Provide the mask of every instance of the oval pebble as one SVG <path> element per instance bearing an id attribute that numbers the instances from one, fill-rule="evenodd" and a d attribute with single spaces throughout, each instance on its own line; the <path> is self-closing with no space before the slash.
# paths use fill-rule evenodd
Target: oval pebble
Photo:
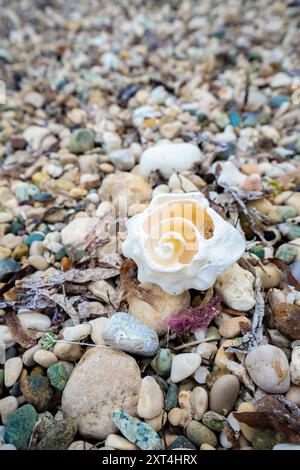
<path id="1" fill-rule="evenodd" d="M 48 331 L 51 325 L 51 320 L 46 314 L 34 313 L 18 313 L 18 317 L 20 321 L 22 327 L 38 331 Z"/>
<path id="2" fill-rule="evenodd" d="M 152 419 L 159 415 L 163 409 L 164 403 L 164 396 L 161 388 L 153 377 L 149 376 L 145 376 L 142 380 L 137 410 L 138 415 L 142 418 L 148 419 Z"/>
<path id="3" fill-rule="evenodd" d="M 49 367 L 57 362 L 57 358 L 53 352 L 42 349 L 40 349 L 35 352 L 33 359 L 36 363 L 45 368 Z"/>
<path id="4" fill-rule="evenodd" d="M 201 355 L 194 353 L 182 353 L 184 354 L 179 354 L 175 356 L 172 362 L 171 373 L 171 380 L 173 383 L 177 383 L 192 375 L 199 367 L 201 363 Z"/>
<path id="5" fill-rule="evenodd" d="M 92 326 L 88 323 L 83 323 L 78 325 L 70 327 L 66 327 L 63 332 L 63 336 L 66 341 L 80 341 L 86 338 L 90 335 L 92 330 Z"/>
<path id="6" fill-rule="evenodd" d="M 21 358 L 19 357 L 14 357 L 12 358 L 7 360 L 4 367 L 4 382 L 6 387 L 9 388 L 13 386 L 13 385 L 18 379 L 21 373 L 23 367 L 23 363 Z"/>
<path id="7" fill-rule="evenodd" d="M 45 271 L 48 267 L 49 266 L 47 262 L 43 256 L 37 255 L 30 255 L 28 259 L 29 264 L 39 271 Z"/>
<path id="8" fill-rule="evenodd" d="M 227 374 L 218 378 L 213 385 L 211 389 L 209 398 L 210 404 L 210 410 L 214 411 L 220 414 L 227 415 L 233 408 L 236 402 L 239 393 L 240 387 L 239 380 L 235 376 Z"/>

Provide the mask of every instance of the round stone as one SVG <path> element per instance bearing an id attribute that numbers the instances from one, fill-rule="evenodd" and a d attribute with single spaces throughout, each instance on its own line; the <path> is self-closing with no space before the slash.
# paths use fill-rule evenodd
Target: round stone
<path id="1" fill-rule="evenodd" d="M 249 374 L 255 384 L 268 393 L 283 393 L 287 392 L 290 386 L 290 377 L 289 364 L 286 356 L 282 350 L 275 346 L 267 344 L 268 345 L 262 345 L 255 348 L 246 356 L 245 364 Z"/>
<path id="2" fill-rule="evenodd" d="M 93 348 L 87 351 L 73 371 L 64 390 L 62 400 L 62 409 L 66 415 L 77 419 L 80 434 L 86 438 L 91 438 L 101 440 L 106 438 L 109 434 L 114 433 L 117 429 L 112 420 L 112 411 L 121 407 L 132 416 L 136 415 L 136 409 L 139 397 L 141 382 L 140 371 L 135 359 L 121 352 L 107 348 Z"/>
<path id="3" fill-rule="evenodd" d="M 201 363 L 201 355 L 194 353 L 182 353 L 184 354 L 179 354 L 175 356 L 172 363 L 171 374 L 171 380 L 173 383 L 177 383 L 192 375 L 199 367 Z"/>
<path id="4" fill-rule="evenodd" d="M 239 380 L 233 375 L 228 374 L 218 378 L 214 383 L 211 389 L 210 394 L 210 410 L 220 414 L 227 415 L 233 408 L 236 402 L 238 395 L 240 387 Z"/>
<path id="5" fill-rule="evenodd" d="M 137 413 L 141 418 L 150 419 L 154 418 L 160 414 L 163 409 L 164 403 L 164 396 L 161 388 L 154 378 L 150 376 L 145 376 L 142 380 L 140 392 L 139 399 L 137 407 Z M 152 398 L 155 397 L 155 400 Z"/>

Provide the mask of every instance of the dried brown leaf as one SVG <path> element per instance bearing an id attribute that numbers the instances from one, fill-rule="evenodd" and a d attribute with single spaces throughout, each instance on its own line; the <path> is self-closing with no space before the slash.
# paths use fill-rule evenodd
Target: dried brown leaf
<path id="1" fill-rule="evenodd" d="M 125 292 L 129 292 L 137 296 L 137 297 L 153 306 L 155 305 L 155 298 L 151 291 L 142 287 L 139 283 L 137 279 L 137 266 L 134 261 L 130 260 L 131 259 L 126 259 L 123 263 L 120 272 L 121 287 Z"/>
<path id="2" fill-rule="evenodd" d="M 22 347 L 27 348 L 28 348 L 35 345 L 36 343 L 31 337 L 27 335 L 21 326 L 20 322 L 16 314 L 13 310 L 9 308 L 5 311 L 4 318 L 6 326 L 10 328 L 13 335 L 17 343 L 21 345 Z"/>

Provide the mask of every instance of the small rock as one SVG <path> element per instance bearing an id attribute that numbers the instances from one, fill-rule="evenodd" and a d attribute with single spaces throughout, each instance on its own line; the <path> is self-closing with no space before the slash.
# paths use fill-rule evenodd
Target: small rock
<path id="1" fill-rule="evenodd" d="M 173 139 L 178 136 L 179 136 L 182 130 L 182 125 L 180 121 L 173 121 L 175 122 L 167 123 L 163 124 L 160 130 L 161 133 L 163 137 L 164 137 L 167 139 Z"/>
<path id="2" fill-rule="evenodd" d="M 109 434 L 105 441 L 105 446 L 114 448 L 114 449 L 123 451 L 126 450 L 138 450 L 138 447 L 134 444 L 133 444 L 122 436 L 115 434 Z"/>
<path id="3" fill-rule="evenodd" d="M 141 383 L 140 370 L 135 360 L 124 353 L 115 350 L 103 348 L 91 348 L 82 358 L 73 371 L 64 390 L 62 400 L 62 409 L 65 414 L 78 420 L 78 428 L 81 435 L 85 437 L 100 440 L 105 439 L 108 435 L 117 431 L 112 419 L 112 411 L 120 407 L 135 416 Z"/>
<path id="4" fill-rule="evenodd" d="M 294 403 L 299 407 L 300 407 L 300 387 L 292 385 L 289 390 L 285 395 L 288 400 Z"/>
<path id="5" fill-rule="evenodd" d="M 56 363 L 49 366 L 47 371 L 47 375 L 50 382 L 53 388 L 62 392 L 64 389 L 67 383 L 69 376 L 69 374 L 65 367 L 63 363 L 59 362 L 61 363 Z"/>
<path id="6" fill-rule="evenodd" d="M 178 406 L 178 396 L 179 390 L 177 385 L 172 383 L 169 386 L 165 400 L 165 407 L 164 407 L 166 411 L 169 411 L 174 408 Z"/>
<path id="7" fill-rule="evenodd" d="M 141 177 L 127 172 L 117 172 L 119 173 L 109 175 L 104 178 L 99 193 L 102 201 L 111 201 L 117 210 L 124 206 L 125 202 L 127 204 L 126 208 L 136 203 L 146 203 L 150 201 L 152 194 L 152 189 L 148 182 Z"/>
<path id="8" fill-rule="evenodd" d="M 288 360 L 286 356 L 282 350 L 275 346 L 267 344 L 268 345 L 262 345 L 255 348 L 247 354 L 245 361 L 246 367 L 250 376 L 257 386 L 258 386 L 268 393 L 285 393 L 289 389 L 290 383 L 290 376 Z"/>
<path id="9" fill-rule="evenodd" d="M 91 450 L 94 446 L 88 442 L 80 440 L 79 441 L 75 441 L 71 443 L 71 444 L 68 448 L 68 450 L 82 451 L 87 450 Z"/>
<path id="10" fill-rule="evenodd" d="M 81 345 L 76 344 L 60 343 L 56 343 L 54 346 L 53 351 L 56 356 L 59 360 L 66 361 L 74 362 L 80 359 L 83 353 L 83 351 L 80 346 Z"/>
<path id="11" fill-rule="evenodd" d="M 16 342 L 10 328 L 5 325 L 0 325 L 0 341 L 4 343 L 6 348 L 12 347 Z"/>
<path id="12" fill-rule="evenodd" d="M 34 427 L 37 420 L 37 414 L 33 406 L 27 403 L 10 414 L 5 430 L 5 441 L 9 444 L 14 445 L 17 449 L 22 450 L 26 450 L 28 446 L 32 431 Z"/>
<path id="13" fill-rule="evenodd" d="M 163 409 L 160 414 L 157 416 L 151 419 L 145 419 L 145 423 L 152 427 L 156 432 L 159 432 L 163 428 L 167 421 L 167 411 L 166 413 Z"/>
<path id="14" fill-rule="evenodd" d="M 4 444 L 4 445 L 0 447 L 0 450 L 7 451 L 17 450 L 17 449 L 14 445 L 10 444 Z"/>
<path id="15" fill-rule="evenodd" d="M 22 327 L 26 329 L 30 329 L 38 331 L 48 331 L 51 325 L 51 319 L 46 314 L 34 313 L 18 313 L 17 316 L 20 322 Z"/>
<path id="16" fill-rule="evenodd" d="M 52 425 L 48 431 L 42 439 L 38 443 L 35 447 L 35 449 L 40 450 L 63 450 L 67 449 L 73 440 L 77 432 L 77 424 L 75 419 L 70 418 L 66 418 L 58 421 L 54 420 Z"/>
<path id="17" fill-rule="evenodd" d="M 113 420 L 115 424 L 124 436 L 131 442 L 135 444 L 142 450 L 159 450 L 163 448 L 163 443 L 156 432 L 148 425 L 138 419 L 131 416 L 127 413 L 120 409 L 116 409 L 118 410 L 113 411 Z"/>
<path id="18" fill-rule="evenodd" d="M 14 273 L 18 271 L 21 267 L 20 263 L 10 258 L 5 258 L 0 260 L 0 282 L 4 282 L 8 280 Z"/>
<path id="19" fill-rule="evenodd" d="M 236 377 L 232 375 L 227 374 L 218 378 L 213 385 L 210 392 L 210 410 L 226 416 L 233 408 L 236 402 L 239 393 L 240 387 L 239 381 Z"/>
<path id="20" fill-rule="evenodd" d="M 119 348 L 127 352 L 144 356 L 152 356 L 157 352 L 159 345 L 158 337 L 155 331 L 140 322 L 133 316 L 125 312 L 116 312 L 110 319 L 102 335 L 106 343 L 111 346 Z"/>
<path id="21" fill-rule="evenodd" d="M 140 161 L 140 171 L 143 176 L 149 177 L 152 172 L 159 170 L 164 177 L 168 178 L 175 172 L 179 172 L 192 169 L 194 165 L 202 160 L 202 155 L 198 147 L 191 144 L 183 143 L 177 144 L 160 144 L 149 148 L 143 152 Z"/>
<path id="22" fill-rule="evenodd" d="M 63 336 L 66 341 L 80 341 L 87 338 L 91 333 L 92 329 L 92 326 L 88 323 L 84 323 L 71 327 L 66 327 L 63 331 Z"/>
<path id="23" fill-rule="evenodd" d="M 21 373 L 23 367 L 23 363 L 21 358 L 19 357 L 14 357 L 12 358 L 7 360 L 5 364 L 4 371 L 4 382 L 6 387 L 9 388 L 17 381 Z"/>
<path id="24" fill-rule="evenodd" d="M 202 387 L 195 387 L 193 390 L 191 398 L 192 409 L 194 414 L 194 420 L 199 421 L 201 420 L 205 412 L 207 411 L 208 407 L 208 395 L 206 390 Z"/>
<path id="25" fill-rule="evenodd" d="M 53 395 L 53 391 L 50 385 L 48 378 L 41 376 L 32 376 L 21 380 L 21 391 L 24 396 L 26 401 L 31 404 L 40 412 L 46 411 L 48 407 Z"/>
<path id="26" fill-rule="evenodd" d="M 45 368 L 49 367 L 57 362 L 57 358 L 53 352 L 42 349 L 38 349 L 34 354 L 33 359 L 34 362 Z"/>
<path id="27" fill-rule="evenodd" d="M 33 256 L 29 256 L 28 260 L 29 264 L 39 271 L 43 271 L 47 269 L 49 265 L 48 263 L 43 256 L 35 255 L 31 255 Z"/>
<path id="28" fill-rule="evenodd" d="M 94 134 L 92 130 L 84 128 L 80 128 L 75 131 L 72 135 L 69 147 L 70 152 L 77 154 L 81 154 L 86 152 L 94 148 Z"/>
<path id="29" fill-rule="evenodd" d="M 18 402 L 15 396 L 8 396 L 0 400 L 0 412 L 1 418 L 3 425 L 6 425 L 8 421 L 10 414 L 16 410 L 17 410 L 18 406 Z"/>
<path id="30" fill-rule="evenodd" d="M 27 237 L 25 242 L 26 244 L 27 245 L 31 247 L 31 245 L 35 242 L 42 241 L 45 239 L 45 235 L 43 233 L 39 232 L 33 232 Z M 39 254 L 41 254 L 40 252 Z"/>
<path id="31" fill-rule="evenodd" d="M 190 304 L 190 295 L 188 291 L 184 291 L 182 294 L 176 295 L 170 295 L 163 291 L 159 286 L 148 283 L 144 283 L 140 286 L 150 290 L 156 300 L 155 306 L 150 304 L 131 293 L 128 294 L 129 312 L 140 321 L 152 328 L 156 331 L 158 335 L 166 334 L 168 321 L 171 317 L 177 313 L 186 309 Z"/>
<path id="32" fill-rule="evenodd" d="M 135 163 L 135 159 L 130 149 L 118 149 L 120 150 L 116 150 L 109 154 L 109 159 L 112 164 L 118 169 L 122 171 L 129 171 L 134 167 Z"/>
<path id="33" fill-rule="evenodd" d="M 48 129 L 43 127 L 35 126 L 30 126 L 24 131 L 23 136 L 23 137 L 29 145 L 33 151 L 36 151 L 40 149 L 46 150 L 49 144 L 51 135 Z"/>
<path id="34" fill-rule="evenodd" d="M 187 438 L 197 446 L 199 446 L 205 443 L 212 445 L 214 447 L 216 447 L 217 443 L 217 439 L 214 433 L 208 428 L 204 425 L 196 421 L 192 420 L 188 425 L 186 429 L 186 434 Z"/>
<path id="35" fill-rule="evenodd" d="M 293 262 L 297 256 L 298 252 L 298 248 L 294 246 L 289 244 L 282 244 L 277 250 L 275 254 L 275 257 L 282 260 L 283 261 L 287 264 L 289 264 Z"/>
<path id="36" fill-rule="evenodd" d="M 156 357 L 152 360 L 151 365 L 152 367 L 158 375 L 162 377 L 166 377 L 166 378 L 170 376 L 172 361 L 172 355 L 170 350 L 168 349 L 160 349 L 160 350 Z"/>
<path id="37" fill-rule="evenodd" d="M 201 355 L 194 353 L 182 353 L 184 354 L 179 354 L 175 356 L 172 363 L 171 374 L 171 379 L 173 383 L 177 383 L 181 381 L 190 376 L 197 370 L 201 363 Z"/>
<path id="38" fill-rule="evenodd" d="M 208 411 L 206 412 L 205 412 L 202 418 L 202 420 L 203 424 L 214 431 L 220 432 L 223 431 L 224 427 L 227 422 L 226 418 L 222 415 L 213 411 Z"/>
<path id="39" fill-rule="evenodd" d="M 209 374 L 209 370 L 208 368 L 204 366 L 200 366 L 195 372 L 193 377 L 198 384 L 205 384 L 206 382 L 207 377 Z"/>
<path id="40" fill-rule="evenodd" d="M 159 415 L 163 409 L 164 403 L 164 396 L 161 388 L 153 377 L 149 376 L 145 376 L 142 380 L 137 410 L 139 417 L 147 419 L 152 419 Z M 152 398 L 155 397 L 155 400 Z"/>
<path id="41" fill-rule="evenodd" d="M 240 335 L 241 333 L 241 325 L 243 328 L 251 326 L 250 325 L 250 321 L 247 317 L 243 316 L 238 316 L 222 322 L 219 328 L 220 335 L 228 339 L 230 339 Z"/>
<path id="42" fill-rule="evenodd" d="M 300 282 L 300 259 L 294 262 L 289 266 L 291 270 L 291 272 L 295 279 L 299 282 Z"/>
<path id="43" fill-rule="evenodd" d="M 296 385 L 300 385 L 300 346 L 296 346 L 292 351 L 291 361 L 290 366 L 291 379 L 292 383 Z"/>
<path id="44" fill-rule="evenodd" d="M 252 437 L 255 430 L 255 429 L 251 427 L 244 423 L 240 422 L 240 425 L 241 431 L 244 437 L 250 442 L 252 442 Z M 242 402 L 239 406 L 237 410 L 238 414 L 240 412 L 255 412 L 256 410 L 255 406 L 250 402 Z"/>
<path id="45" fill-rule="evenodd" d="M 104 345 L 105 343 L 104 338 L 103 340 L 102 334 L 107 325 L 109 321 L 109 318 L 105 317 L 101 317 L 96 319 L 89 322 L 91 326 L 91 338 L 94 343 L 100 345 Z"/>
<path id="46" fill-rule="evenodd" d="M 118 134 L 111 132 L 104 132 L 103 137 L 104 148 L 105 148 L 107 154 L 111 154 L 113 151 L 121 149 L 120 148 L 122 143 L 121 139 Z"/>
<path id="47" fill-rule="evenodd" d="M 182 436 L 184 435 L 180 436 L 171 443 L 167 448 L 167 450 L 182 449 L 187 449 L 196 450 L 196 448 L 194 444 L 184 436 Z"/>
<path id="48" fill-rule="evenodd" d="M 268 289 L 276 287 L 279 285 L 283 278 L 283 275 L 281 271 L 274 264 L 270 263 L 263 266 L 263 270 L 259 265 L 255 269 L 256 273 L 260 278 L 262 285 L 263 289 Z"/>
<path id="49" fill-rule="evenodd" d="M 45 97 L 40 93 L 33 91 L 32 91 L 25 95 L 24 99 L 24 103 L 32 106 L 37 109 L 42 108 L 45 102 Z"/>
<path id="50" fill-rule="evenodd" d="M 200 355 L 202 359 L 207 359 L 205 360 L 211 361 L 212 359 L 215 355 L 217 351 L 217 347 L 215 344 L 211 343 L 202 343 L 197 346 L 196 351 Z"/>
<path id="51" fill-rule="evenodd" d="M 76 218 L 66 225 L 63 229 L 61 234 L 62 245 L 76 247 L 85 241 L 89 233 L 91 233 L 99 222 L 98 218 L 94 217 L 79 217 L 81 218 Z"/>
<path id="52" fill-rule="evenodd" d="M 223 302 L 229 307 L 235 310 L 246 311 L 250 310 L 255 305 L 255 301 L 253 288 L 254 276 L 248 271 L 242 268 L 236 263 L 218 277 L 215 286 L 216 290 L 221 297 Z"/>

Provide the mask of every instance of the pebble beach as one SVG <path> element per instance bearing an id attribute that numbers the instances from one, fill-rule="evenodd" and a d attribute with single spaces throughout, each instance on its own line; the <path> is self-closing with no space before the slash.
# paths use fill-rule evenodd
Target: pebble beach
<path id="1" fill-rule="evenodd" d="M 299 1 L 185 0 L 116 1 L 2 0 L 0 10 L 0 450 L 161 451 L 165 450 L 216 451 L 300 450 L 300 96 Z"/>

